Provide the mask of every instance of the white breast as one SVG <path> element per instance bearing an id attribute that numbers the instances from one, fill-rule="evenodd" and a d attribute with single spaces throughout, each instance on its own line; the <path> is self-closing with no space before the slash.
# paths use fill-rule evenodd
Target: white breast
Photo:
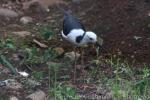
<path id="1" fill-rule="evenodd" d="M 73 29 L 66 37 L 63 33 L 63 30 L 62 33 L 62 37 L 66 39 L 68 41 L 76 45 L 81 45 L 77 43 L 76 40 L 77 37 L 84 34 L 84 30 L 80 29 Z"/>

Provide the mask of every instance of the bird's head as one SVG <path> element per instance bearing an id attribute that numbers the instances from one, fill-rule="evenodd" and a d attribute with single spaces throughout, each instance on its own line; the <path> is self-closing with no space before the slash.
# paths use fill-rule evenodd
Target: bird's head
<path id="1" fill-rule="evenodd" d="M 93 43 L 93 44 L 97 42 L 97 36 L 94 32 L 88 31 L 86 33 L 86 39 L 88 42 L 89 43 Z"/>

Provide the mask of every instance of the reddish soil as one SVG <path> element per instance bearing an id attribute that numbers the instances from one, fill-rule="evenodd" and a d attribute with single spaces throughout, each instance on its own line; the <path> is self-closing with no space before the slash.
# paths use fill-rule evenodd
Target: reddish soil
<path id="1" fill-rule="evenodd" d="M 81 2 L 79 3 L 74 3 L 69 0 L 64 0 L 69 4 L 65 6 L 63 5 L 61 6 L 67 9 L 70 9 L 74 15 L 78 17 L 84 24 L 87 28 L 87 30 L 91 30 L 95 32 L 104 39 L 104 42 L 103 47 L 105 48 L 106 52 L 105 51 L 101 54 L 105 57 L 110 57 L 113 55 L 118 55 L 126 59 L 126 58 L 132 61 L 135 60 L 136 62 L 143 63 L 150 63 L 150 0 L 113 0 L 115 1 L 109 0 L 76 0 Z M 31 10 L 27 10 L 26 13 L 27 14 L 32 17 L 37 19 L 37 21 L 44 21 L 45 19 L 44 17 L 51 15 L 52 19 L 57 21 L 53 25 L 54 28 L 57 28 L 57 31 L 53 30 L 57 33 L 58 29 L 60 31 L 62 23 L 61 21 L 62 19 L 62 15 L 57 8 L 51 7 L 49 14 L 38 13 Z M 142 37 L 136 41 L 135 36 L 140 37 Z M 61 14 L 61 20 L 60 18 L 59 14 L 60 16 Z"/>
<path id="2" fill-rule="evenodd" d="M 103 37 L 104 41 L 104 47 L 107 51 L 107 55 L 108 53 L 111 55 L 113 54 L 120 55 L 125 58 L 131 59 L 141 63 L 150 63 L 150 0 L 83 0 L 80 4 L 72 5 L 71 4 L 71 9 L 81 14 L 84 12 L 85 14 L 81 17 L 84 17 L 82 19 L 84 23 L 88 28 L 89 29 L 93 29 L 99 36 Z M 140 39 L 136 40 L 135 41 L 134 36 L 143 37 Z"/>
<path id="3" fill-rule="evenodd" d="M 78 0 L 82 2 L 76 3 L 70 2 L 74 0 L 63 0 L 68 2 L 67 6 L 63 5 L 61 6 L 67 9 L 70 9 L 75 16 L 81 20 L 87 29 L 87 30 L 91 30 L 95 32 L 101 37 L 105 40 L 103 46 L 105 50 L 100 54 L 105 58 L 106 57 L 112 57 L 113 55 L 117 55 L 132 62 L 132 61 L 136 60 L 136 62 L 141 64 L 142 63 L 150 64 L 150 0 Z M 30 9 L 25 11 L 24 15 L 18 16 L 20 17 L 26 15 L 32 17 L 34 20 L 36 22 L 48 25 L 52 25 L 52 29 L 55 33 L 59 33 L 61 29 L 62 25 L 62 13 L 55 7 L 51 7 L 49 12 L 50 13 L 40 12 L 35 11 L 40 9 Z M 21 24 L 20 25 L 19 19 L 21 18 L 16 18 L 16 20 L 10 21 L 10 19 L 4 19 L 0 20 L 0 28 L 1 26 L 0 32 L 5 34 L 9 33 L 9 31 L 13 32 L 14 31 L 22 30 L 31 31 L 25 29 L 29 29 Z M 101 64 L 104 66 L 100 67 L 103 69 L 104 73 L 108 75 L 108 76 L 112 76 L 112 72 L 113 70 L 107 65 L 105 65 Z M 16 3 L 12 7 L 13 10 L 18 11 L 18 10 L 24 12 L 22 8 L 22 4 L 18 4 Z M 6 94 L 10 94 L 12 93 L 7 93 L 7 91 L 2 91 L 3 87 L 1 90 L 0 88 L 0 97 L 1 97 Z M 62 46 L 67 52 L 68 48 L 70 50 L 74 50 L 63 43 L 62 44 L 58 46 L 64 45 Z M 49 82 L 43 81 L 44 82 L 43 89 L 47 90 L 48 89 L 46 85 Z M 0 3 L 0 7 L 7 1 L 5 0 L 1 0 Z M 19 92 L 23 94 L 18 96 L 22 98 L 27 93 Z M 141 38 L 137 40 L 133 37 L 137 36 L 135 37 L 141 37 Z M 93 59 L 93 57 L 89 58 L 89 53 L 87 53 L 88 57 L 88 58 Z M 43 66 L 41 68 L 46 72 Z M 29 1 L 27 0 L 18 0 L 21 1 Z M 52 46 L 50 42 L 48 46 Z M 89 52 L 90 51 L 88 48 L 87 52 Z M 16 22 L 17 26 L 14 26 Z M 8 75 L 4 75 L 6 76 L 10 78 Z M 3 77 L 0 79 L 2 79 L 7 77 Z M 11 0 L 12 1 L 16 2 L 15 1 L 16 0 Z M 52 41 L 54 45 L 54 41 Z M 81 88 L 84 86 L 80 86 Z M 34 31 L 33 29 L 30 30 Z M 1 33 L 0 36 L 2 35 Z"/>

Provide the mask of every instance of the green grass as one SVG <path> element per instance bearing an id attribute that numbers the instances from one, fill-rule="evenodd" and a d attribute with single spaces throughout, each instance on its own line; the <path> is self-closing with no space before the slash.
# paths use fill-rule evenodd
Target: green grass
<path id="1" fill-rule="evenodd" d="M 79 98 L 76 94 L 76 90 L 73 88 L 69 86 L 65 86 L 64 84 L 60 83 L 58 82 L 60 81 L 57 81 L 59 69 L 60 69 L 61 65 L 57 63 L 48 63 L 49 73 L 49 98 L 48 96 L 49 100 L 52 96 L 56 99 L 54 100 L 63 100 L 61 99 L 66 100 L 79 100 Z"/>
<path id="2" fill-rule="evenodd" d="M 140 99 L 145 100 L 150 100 L 150 66 L 146 66 L 144 65 L 140 68 L 135 68 L 137 67 L 133 64 L 129 63 L 125 60 L 115 57 L 113 57 L 109 59 L 102 59 L 100 56 L 99 51 L 99 47 L 97 50 L 97 55 L 90 61 L 89 66 L 92 66 L 92 69 L 88 70 L 84 78 L 84 80 L 86 80 L 85 84 L 87 84 L 91 83 L 91 79 L 95 85 L 101 84 L 107 88 L 105 89 L 107 89 L 112 92 L 113 96 L 113 100 L 136 100 Z M 0 59 L 0 63 L 7 67 L 9 67 L 14 73 L 15 66 L 20 66 L 24 65 L 33 67 L 42 64 L 46 64 L 43 66 L 47 67 L 47 75 L 49 83 L 48 82 L 49 86 L 46 88 L 49 88 L 49 93 L 48 98 L 53 98 L 56 100 L 68 100 L 80 100 L 80 98 L 77 93 L 77 91 L 74 87 L 68 86 L 68 84 L 64 82 L 58 81 L 60 75 L 59 75 L 63 66 L 64 65 L 68 66 L 72 66 L 72 63 L 66 61 L 66 64 L 62 64 L 61 59 L 57 59 L 58 55 L 53 48 L 49 47 L 50 48 L 43 49 L 39 48 L 33 44 L 32 43 L 31 38 L 30 41 L 21 40 L 17 43 L 16 38 L 10 37 L 9 36 L 6 40 L 2 39 L 0 41 L 0 52 L 1 56 Z M 36 35 L 41 38 L 42 41 L 48 41 L 49 39 L 56 38 L 57 35 L 55 34 L 51 31 L 49 31 L 49 27 L 42 26 L 41 28 L 38 28 L 39 33 L 35 34 Z M 24 57 L 19 63 L 15 65 L 14 63 L 10 62 L 9 63 L 12 53 L 20 52 L 21 51 Z M 33 70 L 32 74 L 31 74 L 34 79 L 42 81 L 45 77 L 46 72 Z M 7 54 L 3 53 L 7 50 Z M 107 69 L 112 69 L 108 71 L 107 70 Z M 31 46 L 28 44 L 32 44 Z M 72 68 L 69 69 L 73 70 Z M 31 37 L 34 38 L 36 37 Z M 69 72 L 68 75 L 70 74 Z M 108 74 L 111 73 L 110 75 Z"/>
<path id="3" fill-rule="evenodd" d="M 131 65 L 126 62 L 121 62 L 121 60 L 119 59 L 115 60 L 115 61 L 111 59 L 108 62 L 114 70 L 114 74 L 115 74 L 113 78 L 108 80 L 109 87 L 110 87 L 114 94 L 114 100 L 137 100 L 141 98 L 143 100 L 149 100 L 150 98 L 150 85 L 149 87 L 150 81 L 149 83 L 150 76 L 149 78 L 150 68 L 147 66 L 143 66 L 143 68 L 139 69 L 140 68 L 136 68 L 133 66 L 129 66 Z"/>

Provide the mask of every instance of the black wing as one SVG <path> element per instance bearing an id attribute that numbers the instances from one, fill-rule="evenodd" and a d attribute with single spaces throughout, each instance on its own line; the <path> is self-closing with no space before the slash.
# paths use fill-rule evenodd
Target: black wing
<path id="1" fill-rule="evenodd" d="M 65 13 L 63 24 L 63 31 L 64 35 L 68 35 L 71 30 L 74 29 L 83 29 L 85 32 L 85 29 L 83 25 L 79 22 L 79 20 L 74 17 L 70 14 L 69 13 Z"/>

